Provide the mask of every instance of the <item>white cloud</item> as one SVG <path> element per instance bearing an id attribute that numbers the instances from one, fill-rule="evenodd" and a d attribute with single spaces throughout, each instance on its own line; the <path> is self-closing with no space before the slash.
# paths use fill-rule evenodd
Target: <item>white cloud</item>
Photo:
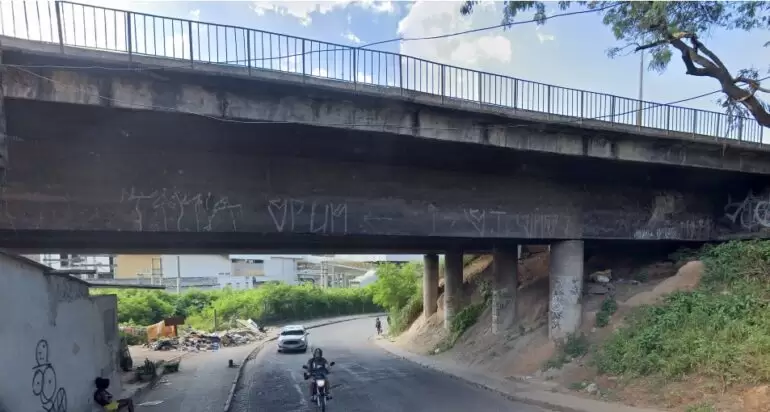
<path id="1" fill-rule="evenodd" d="M 364 42 L 356 35 L 350 31 L 348 29 L 348 31 L 342 34 L 342 36 L 352 43 L 355 44 L 360 44 Z"/>
<path id="2" fill-rule="evenodd" d="M 300 1 L 283 2 L 273 1 L 255 1 L 252 6 L 252 10 L 260 16 L 265 14 L 265 12 L 270 11 L 280 15 L 291 16 L 299 20 L 300 24 L 306 26 L 312 24 L 312 14 L 326 14 L 339 9 L 344 9 L 352 5 L 366 10 L 370 10 L 376 13 L 393 13 L 396 9 L 391 1 L 382 1 L 364 0 L 360 1 L 344 0 L 335 0 L 322 2 Z"/>
<path id="3" fill-rule="evenodd" d="M 194 9 L 189 12 L 190 17 L 192 20 L 199 21 L 200 19 L 201 10 L 199 9 Z"/>
<path id="4" fill-rule="evenodd" d="M 482 70 L 489 70 L 503 63 L 511 62 L 513 50 L 511 42 L 500 30 L 481 32 L 432 40 L 406 41 L 401 44 L 401 53 L 443 63 Z M 401 36 L 409 38 L 434 36 L 462 31 L 484 26 L 489 26 L 499 23 L 501 15 L 498 5 L 483 3 L 478 6 L 473 15 L 465 17 L 460 14 L 460 3 L 417 1 L 412 6 L 408 13 L 399 23 L 398 31 Z"/>

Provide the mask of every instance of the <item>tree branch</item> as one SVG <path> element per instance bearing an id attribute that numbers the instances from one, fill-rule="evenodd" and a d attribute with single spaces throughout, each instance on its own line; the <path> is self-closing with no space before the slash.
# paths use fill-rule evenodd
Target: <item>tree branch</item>
<path id="1" fill-rule="evenodd" d="M 709 49 L 701 42 L 698 40 L 697 36 L 693 35 L 690 39 L 691 43 L 693 46 L 695 53 L 701 51 L 714 63 L 721 69 L 726 71 L 727 69 L 725 64 Z"/>
<path id="2" fill-rule="evenodd" d="M 743 76 L 739 76 L 732 81 L 735 83 L 743 83 L 748 85 L 756 91 L 760 91 L 766 93 L 770 93 L 770 89 L 763 88 L 758 80 L 747 78 Z"/>
<path id="3" fill-rule="evenodd" d="M 680 39 L 672 38 L 669 43 L 681 52 L 681 56 L 686 68 L 686 74 L 694 76 L 706 76 L 718 78 L 717 69 L 715 65 L 707 59 L 697 54 L 692 48 L 688 46 Z M 703 67 L 696 67 L 695 63 L 696 63 Z"/>

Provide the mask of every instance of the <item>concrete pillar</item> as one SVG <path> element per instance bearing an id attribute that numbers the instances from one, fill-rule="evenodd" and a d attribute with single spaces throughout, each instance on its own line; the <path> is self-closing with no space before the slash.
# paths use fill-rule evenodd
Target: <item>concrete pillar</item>
<path id="1" fill-rule="evenodd" d="M 516 298 L 518 282 L 517 274 L 518 256 L 520 249 L 518 247 L 514 250 L 495 250 L 493 257 L 493 263 L 494 279 L 492 287 L 492 334 L 498 334 L 501 326 L 499 319 L 502 312 L 512 315 L 514 320 L 516 317 Z"/>
<path id="2" fill-rule="evenodd" d="M 463 278 L 463 254 L 460 252 L 450 252 L 445 254 L 445 276 L 444 299 L 444 325 L 446 329 L 450 328 L 455 315 L 460 311 L 461 298 Z"/>
<path id="3" fill-rule="evenodd" d="M 3 56 L 3 47 L 0 41 L 0 173 L 4 173 L 7 166 L 8 152 L 8 144 L 9 140 L 7 136 L 7 130 L 6 115 L 4 103 L 4 92 L 3 85 L 5 80 L 4 78 L 6 69 L 2 68 Z"/>
<path id="4" fill-rule="evenodd" d="M 583 241 L 571 240 L 551 244 L 550 259 L 550 294 L 549 317 L 549 337 L 553 340 L 559 340 L 567 337 L 567 335 L 578 331 L 582 320 L 582 301 L 584 254 L 584 246 Z"/>
<path id="5" fill-rule="evenodd" d="M 439 260 L 437 254 L 425 254 L 424 259 L 423 296 L 423 315 L 426 318 L 436 313 L 437 309 L 438 288 L 439 268 Z"/>

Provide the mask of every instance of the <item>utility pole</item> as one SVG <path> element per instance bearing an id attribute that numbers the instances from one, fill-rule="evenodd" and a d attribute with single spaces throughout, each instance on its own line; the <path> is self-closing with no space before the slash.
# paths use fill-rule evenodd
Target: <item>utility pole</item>
<path id="1" fill-rule="evenodd" d="M 181 260 L 179 255 L 177 255 L 177 270 L 176 287 L 176 291 L 178 295 L 181 294 Z"/>
<path id="2" fill-rule="evenodd" d="M 638 104 L 637 119 L 637 126 L 642 127 L 643 111 L 643 92 L 644 70 L 644 51 L 641 51 L 640 54 L 639 80 L 638 100 L 639 100 Z"/>

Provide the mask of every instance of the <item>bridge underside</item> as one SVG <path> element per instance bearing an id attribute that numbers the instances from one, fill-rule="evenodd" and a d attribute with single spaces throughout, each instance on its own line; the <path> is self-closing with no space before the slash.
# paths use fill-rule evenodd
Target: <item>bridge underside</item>
<path id="1" fill-rule="evenodd" d="M 392 250 L 420 252 L 458 248 L 477 250 L 558 239 L 708 241 L 730 231 L 720 226 L 727 193 L 713 189 L 723 187 L 742 195 L 755 183 L 750 176 L 731 173 L 518 152 L 469 144 L 441 142 L 367 132 L 371 140 L 354 131 L 283 124 L 226 122 L 199 116 L 5 99 L 10 158 L 0 205 L 0 246 L 13 249 L 98 250 L 120 251 L 173 250 L 357 251 Z"/>

